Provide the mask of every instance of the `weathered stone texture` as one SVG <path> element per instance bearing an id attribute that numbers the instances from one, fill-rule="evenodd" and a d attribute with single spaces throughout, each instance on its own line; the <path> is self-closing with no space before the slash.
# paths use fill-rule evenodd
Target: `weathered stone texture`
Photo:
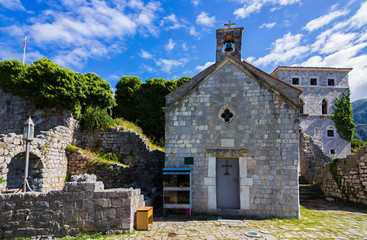
<path id="1" fill-rule="evenodd" d="M 84 155 L 80 150 L 73 153 L 67 151 L 68 161 L 68 174 L 75 175 L 87 173 L 96 175 L 99 181 L 103 181 L 105 188 L 118 188 L 130 186 L 135 188 L 139 188 L 147 199 L 151 198 L 153 207 L 160 207 L 162 203 L 162 198 L 161 200 L 163 186 L 162 185 L 162 170 L 164 166 L 164 153 L 157 150 L 155 150 L 148 153 L 144 159 L 142 159 L 138 162 L 133 159 L 131 159 L 129 166 L 124 166 L 112 163 L 107 165 L 104 164 L 100 165 L 97 164 L 93 165 L 87 163 L 91 161 L 91 156 Z"/>
<path id="2" fill-rule="evenodd" d="M 282 217 L 297 218 L 299 214 L 298 183 L 297 179 L 298 151 L 298 125 L 295 120 L 299 117 L 299 111 L 291 107 L 279 96 L 266 88 L 251 76 L 240 69 L 232 63 L 228 62 L 216 71 L 174 109 L 166 113 L 166 123 L 165 148 L 166 156 L 165 167 L 193 167 L 192 190 L 193 212 L 207 212 L 221 214 L 231 214 L 264 217 Z M 208 158 L 215 156 L 220 157 L 221 150 L 237 150 L 232 157 L 240 157 L 241 151 L 246 152 L 247 160 L 246 178 L 252 179 L 252 184 L 249 188 L 249 208 L 240 210 L 229 210 L 209 209 L 208 188 L 203 179 L 208 178 Z M 223 124 L 218 118 L 218 111 L 225 105 L 229 105 L 235 112 L 235 119 L 228 125 Z M 227 147 L 222 146 L 222 139 L 233 139 L 233 147 Z M 184 165 L 184 157 L 194 157 L 194 165 Z M 166 102 L 172 102 L 169 95 Z"/>
<path id="3" fill-rule="evenodd" d="M 3 134 L 15 133 L 18 134 L 23 134 L 23 130 L 25 121 L 31 116 L 36 126 L 35 131 L 35 135 L 41 134 L 41 131 L 47 131 L 57 126 L 63 126 L 68 127 L 73 125 L 74 120 L 72 119 L 72 115 L 70 111 L 53 108 L 49 109 L 37 109 L 32 105 L 28 103 L 20 97 L 9 94 L 4 92 L 0 88 L 0 133 Z"/>
<path id="4" fill-rule="evenodd" d="M 84 180 L 77 179 L 73 182 L 66 183 L 64 191 L 53 191 L 46 193 L 28 193 L 6 194 L 0 195 L 0 239 L 8 239 L 28 237 L 46 238 L 51 237 L 74 236 L 80 233 L 94 232 L 111 233 L 115 233 L 132 232 L 134 225 L 134 215 L 137 209 L 144 206 L 144 198 L 139 189 L 116 189 L 104 190 L 103 183 L 95 181 L 96 177 L 84 176 Z"/>
<path id="5" fill-rule="evenodd" d="M 335 166 L 335 163 L 328 163 L 326 164 L 316 172 L 316 182 L 321 185 L 321 188 L 325 195 L 326 196 L 335 197 L 359 203 L 367 204 L 367 147 L 363 147 L 357 154 L 347 156 L 347 158 L 339 159 L 338 163 Z"/>
<path id="6" fill-rule="evenodd" d="M 42 182 L 39 190 L 45 192 L 53 190 L 61 190 L 64 186 L 64 180 L 66 176 L 67 166 L 67 157 L 65 152 L 65 148 L 72 140 L 72 129 L 63 126 L 59 126 L 47 131 L 42 131 L 41 134 L 36 136 L 33 141 L 30 142 L 30 153 L 38 157 L 40 160 L 43 167 L 41 175 Z M 25 144 L 22 135 L 18 135 L 11 133 L 6 135 L 2 134 L 0 136 L 0 142 L 4 144 L 0 144 L 0 176 L 6 181 L 9 170 L 8 165 L 11 161 L 24 161 L 24 158 L 13 158 L 18 155 L 25 152 Z M 0 190 L 5 190 L 7 186 L 5 181 L 4 183 L 0 184 Z"/>
<path id="7" fill-rule="evenodd" d="M 293 85 L 303 91 L 300 97 L 304 103 L 303 114 L 301 120 L 301 124 L 302 132 L 306 134 L 312 138 L 316 144 L 318 144 L 325 155 L 334 158 L 343 158 L 351 153 L 351 148 L 350 143 L 339 136 L 336 130 L 335 125 L 331 118 L 336 98 L 341 98 L 348 87 L 348 72 L 335 69 L 331 69 L 328 71 L 321 69 L 318 71 L 305 68 L 290 68 L 293 70 L 278 70 L 274 76 L 292 86 L 292 78 L 296 77 L 299 78 L 299 85 Z M 322 114 L 322 101 L 326 99 L 327 105 L 327 114 Z M 327 137 L 327 129 L 334 129 L 334 137 Z M 317 78 L 317 86 L 310 85 L 310 78 Z M 330 78 L 334 79 L 334 86 L 328 86 L 328 79 Z M 331 149 L 335 149 L 335 154 L 331 154 Z"/>
<path id="8" fill-rule="evenodd" d="M 96 152 L 100 151 L 102 148 L 108 151 L 119 153 L 127 156 L 131 156 L 137 163 L 146 160 L 148 155 L 152 150 L 148 143 L 148 139 L 145 138 L 133 131 L 115 128 L 107 131 L 96 131 L 93 133 L 85 133 L 78 131 L 75 135 L 73 144 L 74 144 L 84 149 L 89 149 Z"/>
<path id="9" fill-rule="evenodd" d="M 324 164 L 329 162 L 330 158 L 324 154 L 319 144 L 315 143 L 312 138 L 302 133 L 300 139 L 300 175 L 306 178 L 307 182 L 312 183 L 318 178 L 319 171 L 323 166 Z"/>

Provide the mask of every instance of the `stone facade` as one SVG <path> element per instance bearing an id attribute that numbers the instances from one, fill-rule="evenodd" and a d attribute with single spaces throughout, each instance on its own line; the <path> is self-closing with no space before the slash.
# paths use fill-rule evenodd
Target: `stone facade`
<path id="1" fill-rule="evenodd" d="M 80 233 L 102 232 L 103 233 L 115 233 L 132 232 L 134 225 L 134 215 L 137 209 L 144 206 L 144 198 L 139 189 L 118 189 L 104 190 L 103 183 L 96 181 L 96 176 L 84 175 L 80 177 L 72 176 L 73 182 L 66 183 L 64 191 L 53 191 L 46 193 L 32 193 L 0 194 L 0 239 L 7 239 L 31 237 L 44 238 L 70 236 L 74 236 Z"/>
<path id="2" fill-rule="evenodd" d="M 226 214 L 261 217 L 272 217 L 299 218 L 298 175 L 297 168 L 299 159 L 298 152 L 299 140 L 298 136 L 299 122 L 299 110 L 302 105 L 299 100 L 300 91 L 287 85 L 245 62 L 241 62 L 230 55 L 200 73 L 180 88 L 166 96 L 166 121 L 165 150 L 166 154 L 165 167 L 192 167 L 192 211 L 198 213 Z M 238 159 L 239 171 L 238 187 L 240 202 L 239 209 L 222 209 L 217 207 L 218 192 L 216 184 L 216 161 L 220 158 Z M 185 165 L 184 157 L 194 157 L 193 165 Z M 225 33 L 232 34 L 228 28 Z"/>
<path id="3" fill-rule="evenodd" d="M 35 190 L 45 192 L 53 190 L 61 190 L 64 186 L 64 181 L 66 176 L 67 166 L 67 157 L 65 152 L 65 148 L 72 140 L 72 129 L 63 126 L 59 126 L 37 135 L 34 140 L 30 142 L 30 155 L 37 159 L 37 163 L 34 164 L 39 167 L 39 171 L 36 177 L 32 178 L 32 168 L 30 171 L 31 182 L 36 181 Z M 12 181 L 18 181 L 13 179 L 14 177 L 21 178 L 22 174 L 15 176 L 9 170 L 9 168 L 14 161 L 19 162 L 14 165 L 24 167 L 24 159 L 21 154 L 25 152 L 25 144 L 23 140 L 23 135 L 17 135 L 13 133 L 5 134 L 0 135 L 0 176 L 6 181 L 10 180 L 8 177 L 12 178 Z M 2 191 L 9 187 L 6 182 L 0 184 L 0 191 Z M 19 183 L 21 184 L 22 180 L 18 179 Z M 11 170 L 17 171 L 16 167 Z M 31 160 L 31 167 L 34 166 Z M 20 184 L 17 188 L 21 188 Z"/>
<path id="4" fill-rule="evenodd" d="M 321 189 L 324 193 L 326 197 L 335 197 L 367 205 L 367 147 L 362 147 L 359 152 L 353 155 L 349 155 L 347 158 L 343 158 L 330 163 L 326 164 L 316 172 L 316 182 L 321 185 Z"/>
<path id="5" fill-rule="evenodd" d="M 301 131 L 311 137 L 315 143 L 319 145 L 325 155 L 331 158 L 343 158 L 352 153 L 350 143 L 339 136 L 336 130 L 335 125 L 331 118 L 333 111 L 332 107 L 335 103 L 336 98 L 341 98 L 348 87 L 348 73 L 352 70 L 349 68 L 323 68 L 301 67 L 279 67 L 270 75 L 272 75 L 283 81 L 300 89 L 303 91 L 300 98 L 304 103 L 303 112 L 301 119 Z M 322 113 L 322 103 L 324 100 L 326 104 L 326 111 Z M 311 85 L 311 78 L 316 79 L 316 85 Z M 334 132 L 333 136 L 328 136 L 328 130 L 332 130 Z M 293 77 L 298 79 L 298 84 L 292 81 Z M 333 85 L 328 81 L 332 80 Z"/>

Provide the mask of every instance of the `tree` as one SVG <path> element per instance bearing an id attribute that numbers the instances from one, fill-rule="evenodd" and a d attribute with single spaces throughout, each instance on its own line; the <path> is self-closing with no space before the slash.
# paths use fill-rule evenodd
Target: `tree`
<path id="1" fill-rule="evenodd" d="M 340 99 L 336 97 L 335 106 L 333 106 L 334 114 L 332 115 L 332 119 L 334 122 L 338 133 L 340 137 L 350 142 L 352 141 L 356 124 L 354 124 L 353 119 L 353 113 L 350 100 L 350 91 L 348 87 L 347 92 L 347 93 L 343 92 L 343 95 Z"/>
<path id="2" fill-rule="evenodd" d="M 114 117 L 122 117 L 127 120 L 132 122 L 136 122 L 137 120 L 136 99 L 139 91 L 143 83 L 138 77 L 132 76 L 123 76 L 117 84 L 116 87 L 115 97 L 117 105 L 113 110 Z"/>

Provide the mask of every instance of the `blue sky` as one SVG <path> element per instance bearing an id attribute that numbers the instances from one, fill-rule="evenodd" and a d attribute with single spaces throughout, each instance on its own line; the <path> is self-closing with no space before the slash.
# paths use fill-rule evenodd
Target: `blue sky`
<path id="1" fill-rule="evenodd" d="M 24 36 L 27 36 L 26 63 L 31 64 L 34 60 L 44 56 L 63 66 L 82 73 L 95 72 L 110 83 L 113 89 L 121 76 L 138 76 L 144 81 L 150 78 L 178 79 L 183 76 L 193 76 L 201 70 L 215 61 L 215 31 L 230 20 L 238 27 L 244 27 L 242 58 L 270 74 L 277 66 L 306 66 L 351 67 L 355 69 L 349 74 L 353 100 L 367 97 L 367 1 L 325 0 L 185 0 L 178 1 L 102 0 L 0 0 L 0 59 L 15 59 L 22 60 Z"/>

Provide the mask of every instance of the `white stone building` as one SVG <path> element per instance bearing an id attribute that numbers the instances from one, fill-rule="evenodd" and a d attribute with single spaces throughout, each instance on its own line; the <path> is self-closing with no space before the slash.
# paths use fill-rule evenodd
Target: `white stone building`
<path id="1" fill-rule="evenodd" d="M 351 146 L 349 142 L 341 138 L 337 132 L 334 123 L 331 118 L 333 111 L 332 106 L 335 104 L 336 98 L 341 98 L 343 94 L 348 88 L 348 73 L 352 70 L 351 68 L 303 67 L 288 67 L 280 66 L 273 71 L 271 75 L 303 91 L 300 98 L 304 105 L 301 116 L 301 131 L 312 138 L 315 144 L 319 145 L 324 154 L 331 158 L 344 158 L 351 153 Z"/>

